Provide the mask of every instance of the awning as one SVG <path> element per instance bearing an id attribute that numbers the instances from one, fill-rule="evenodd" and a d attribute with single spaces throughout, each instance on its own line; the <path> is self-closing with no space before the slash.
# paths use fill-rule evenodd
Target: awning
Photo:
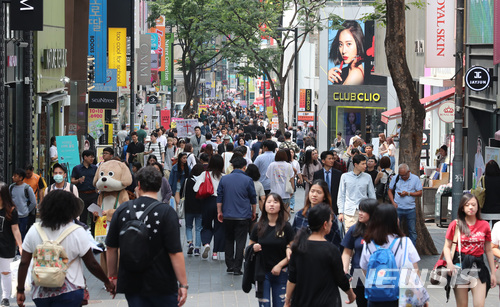
<path id="1" fill-rule="evenodd" d="M 450 89 L 428 96 L 424 98 L 420 99 L 421 104 L 423 104 L 425 108 L 426 112 L 432 110 L 438 106 L 443 101 L 455 94 L 455 88 L 450 88 Z M 393 120 L 401 117 L 401 110 L 400 106 L 395 108 L 384 112 L 383 111 L 381 121 L 387 124 L 389 120 Z"/>

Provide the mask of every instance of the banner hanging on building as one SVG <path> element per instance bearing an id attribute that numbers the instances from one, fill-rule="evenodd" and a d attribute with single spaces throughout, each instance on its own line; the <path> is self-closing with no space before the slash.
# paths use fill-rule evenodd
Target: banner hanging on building
<path id="1" fill-rule="evenodd" d="M 165 69 L 164 53 L 165 43 L 165 26 L 160 26 L 158 25 L 154 28 L 152 28 L 148 31 L 151 33 L 156 33 L 158 38 L 158 43 L 157 41 L 158 49 L 154 52 L 159 55 L 160 61 L 158 64 L 158 71 L 164 71 Z"/>
<path id="2" fill-rule="evenodd" d="M 117 86 L 127 86 L 126 69 L 126 28 L 109 28 L 109 49 L 108 47 L 109 55 L 109 69 L 117 69 Z"/>
<path id="3" fill-rule="evenodd" d="M 66 167 L 68 174 L 68 178 L 71 178 L 71 173 L 74 167 L 80 164 L 80 160 L 78 144 L 78 140 L 76 134 L 71 136 L 56 136 L 56 140 L 58 156 L 58 162 L 62 165 Z"/>
<path id="4" fill-rule="evenodd" d="M 107 0 L 90 0 L 89 5 L 89 18 L 88 41 L 88 55 L 95 58 L 95 83 L 106 83 L 107 43 Z"/>
<path id="5" fill-rule="evenodd" d="M 137 51 L 137 84 L 146 86 L 151 85 L 151 35 L 140 34 L 138 53 Z"/>
<path id="6" fill-rule="evenodd" d="M 166 129 L 170 128 L 171 116 L 170 110 L 161 110 L 160 117 L 161 115 L 161 122 L 160 120 L 161 126 L 162 126 Z"/>
<path id="7" fill-rule="evenodd" d="M 106 69 L 106 78 L 104 83 L 94 83 L 95 87 L 91 90 L 94 91 L 118 92 L 117 83 L 117 70 L 115 69 Z"/>
<path id="8" fill-rule="evenodd" d="M 495 65 L 500 63 L 500 0 L 495 0 L 494 5 L 494 14 L 493 12 L 494 20 L 494 28 L 493 32 L 494 36 L 494 45 L 493 49 L 494 51 L 493 58 L 493 62 Z"/>
<path id="9" fill-rule="evenodd" d="M 43 1 L 39 0 L 14 0 L 8 1 L 10 4 L 10 29 L 12 30 L 43 31 Z"/>
<path id="10" fill-rule="evenodd" d="M 95 139 L 97 139 L 104 134 L 104 118 L 105 110 L 103 109 L 97 109 L 89 108 L 88 111 L 88 134 L 94 138 Z"/>
<path id="11" fill-rule="evenodd" d="M 427 0 L 426 17 L 426 34 L 425 45 L 426 67 L 431 68 L 455 68 L 455 59 L 454 55 L 455 51 L 455 1 L 437 0 Z"/>
<path id="12" fill-rule="evenodd" d="M 176 121 L 176 128 L 178 132 L 178 137 L 185 137 L 189 136 L 194 135 L 194 127 L 198 126 L 200 124 L 199 123 L 197 119 L 182 119 Z"/>
<path id="13" fill-rule="evenodd" d="M 165 68 L 162 74 L 162 85 L 171 85 L 172 81 L 173 73 L 172 61 L 173 53 L 174 33 L 166 33 L 165 36 L 165 44 L 164 48 L 165 52 L 164 62 Z"/>

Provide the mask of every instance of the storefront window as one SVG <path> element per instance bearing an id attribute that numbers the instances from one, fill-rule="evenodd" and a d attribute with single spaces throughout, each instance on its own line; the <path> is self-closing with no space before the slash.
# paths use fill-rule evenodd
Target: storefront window
<path id="1" fill-rule="evenodd" d="M 334 106 L 333 106 L 329 106 L 329 135 L 328 137 L 330 145 L 333 142 L 338 132 L 340 132 L 348 145 L 350 138 L 354 136 L 357 130 L 361 131 L 363 140 L 367 143 L 371 143 L 373 138 L 377 138 L 379 133 L 384 133 L 387 125 L 381 121 L 381 113 L 385 111 L 385 108 L 369 107 Z"/>

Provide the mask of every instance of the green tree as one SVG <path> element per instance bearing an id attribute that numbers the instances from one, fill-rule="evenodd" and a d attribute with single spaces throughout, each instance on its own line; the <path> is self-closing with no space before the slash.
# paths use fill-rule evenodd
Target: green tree
<path id="1" fill-rule="evenodd" d="M 166 24 L 171 26 L 175 34 L 175 38 L 182 51 L 181 57 L 176 59 L 180 67 L 179 69 L 183 74 L 184 88 L 186 96 L 186 104 L 184 107 L 182 116 L 187 117 L 191 111 L 197 109 L 199 102 L 198 88 L 202 70 L 209 69 L 220 61 L 227 46 L 226 42 L 218 38 L 217 34 L 214 30 L 220 22 L 220 17 L 218 13 L 217 3 L 213 0 L 162 0 L 164 1 L 151 2 L 151 8 L 148 20 L 153 27 L 154 21 L 161 15 L 165 16 Z"/>
<path id="2" fill-rule="evenodd" d="M 419 174 L 423 132 L 423 122 L 425 118 L 425 108 L 420 102 L 411 73 L 407 65 L 406 48 L 406 10 L 410 9 L 410 4 L 418 9 L 423 7 L 424 3 L 420 1 L 405 4 L 405 0 L 379 0 L 374 3 L 375 13 L 366 15 L 365 18 L 370 19 L 374 19 L 386 27 L 385 50 L 389 71 L 395 88 L 402 112 L 402 125 L 400 139 L 400 151 L 399 156 L 400 162 L 408 164 L 413 174 Z M 417 197 L 416 204 L 417 219 L 416 228 L 418 234 L 416 247 L 420 255 L 424 255 L 437 254 L 437 250 L 426 226 L 420 204 L 420 199 Z"/>
<path id="3" fill-rule="evenodd" d="M 295 52 L 285 63 L 285 53 L 295 49 L 294 29 L 298 28 L 297 47 L 299 52 L 309 35 L 316 29 L 321 30 L 321 23 L 319 11 L 325 4 L 327 0 L 314 1 L 292 0 L 267 1 L 229 0 L 219 0 L 220 14 L 223 21 L 215 30 L 226 38 L 231 45 L 227 53 L 229 60 L 236 63 L 240 63 L 242 58 L 245 63 L 237 68 L 244 76 L 258 77 L 265 76 L 270 85 L 270 93 L 274 100 L 278 113 L 279 129 L 284 131 L 283 87 L 289 77 L 295 61 Z M 262 39 L 272 40 L 274 45 L 262 44 Z"/>

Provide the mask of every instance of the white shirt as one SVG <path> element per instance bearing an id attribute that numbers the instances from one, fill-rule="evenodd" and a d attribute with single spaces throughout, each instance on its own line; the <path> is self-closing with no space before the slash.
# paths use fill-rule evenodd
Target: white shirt
<path id="1" fill-rule="evenodd" d="M 270 180 L 271 192 L 279 194 L 283 199 L 287 199 L 291 197 L 290 193 L 286 193 L 286 181 L 294 176 L 294 172 L 291 164 L 287 162 L 283 161 L 275 161 L 270 164 L 267 170 L 266 175 Z"/>
<path id="2" fill-rule="evenodd" d="M 61 243 L 65 250 L 68 256 L 68 263 L 76 259 L 68 268 L 67 271 L 66 279 L 77 287 L 85 288 L 84 274 L 81 260 L 77 258 L 83 257 L 88 252 L 91 247 L 89 238 L 85 230 L 81 226 L 66 237 Z M 42 244 L 42 240 L 35 227 L 31 227 L 27 233 L 22 246 L 23 250 L 29 253 L 34 253 L 38 244 Z M 49 240 L 56 240 L 64 230 L 75 223 L 71 222 L 54 231 L 49 228 L 42 227 L 46 234 Z M 33 293 L 33 297 L 38 297 L 39 287 L 35 287 Z"/>
<path id="3" fill-rule="evenodd" d="M 187 153 L 188 155 L 187 159 L 187 163 L 190 169 L 191 169 L 195 166 L 197 162 L 196 161 L 195 155 L 192 153 Z"/>
<path id="4" fill-rule="evenodd" d="M 393 247 L 392 251 L 395 252 L 395 258 L 398 268 L 402 267 L 405 260 L 405 246 L 406 248 L 406 260 L 413 264 L 419 262 L 420 258 L 418 252 L 409 238 L 404 237 L 402 238 L 397 238 L 398 240 L 402 239 L 401 246 L 399 246 L 400 242 L 396 242 Z M 376 249 L 374 242 L 373 241 L 368 244 L 368 250 L 371 251 L 371 255 L 366 249 L 367 245 L 366 241 L 364 244 L 360 260 L 360 267 L 366 271 L 370 257 Z M 392 235 L 388 235 L 388 240 L 389 242 L 381 246 L 383 248 L 388 248 L 392 242 L 396 238 Z"/>
<path id="5" fill-rule="evenodd" d="M 53 145 L 52 145 L 49 150 L 50 159 L 51 158 L 53 158 L 58 156 L 58 154 L 57 147 Z M 57 161 L 56 159 L 55 161 Z"/>
<path id="6" fill-rule="evenodd" d="M 195 177 L 195 179 L 196 181 L 194 186 L 193 189 L 194 192 L 198 192 L 201 185 L 205 180 L 206 172 L 207 171 L 203 171 L 199 176 Z M 218 179 L 214 177 L 212 171 L 209 171 L 210 177 L 212 179 L 212 183 L 214 190 L 214 194 L 213 192 L 212 196 L 217 196 L 217 192 L 218 186 L 222 177 L 222 176 L 219 178 Z"/>
<path id="7" fill-rule="evenodd" d="M 166 139 L 165 135 L 162 134 L 160 137 L 159 136 L 157 140 L 161 145 L 162 143 L 163 148 L 165 148 L 167 144 L 167 137 Z"/>

